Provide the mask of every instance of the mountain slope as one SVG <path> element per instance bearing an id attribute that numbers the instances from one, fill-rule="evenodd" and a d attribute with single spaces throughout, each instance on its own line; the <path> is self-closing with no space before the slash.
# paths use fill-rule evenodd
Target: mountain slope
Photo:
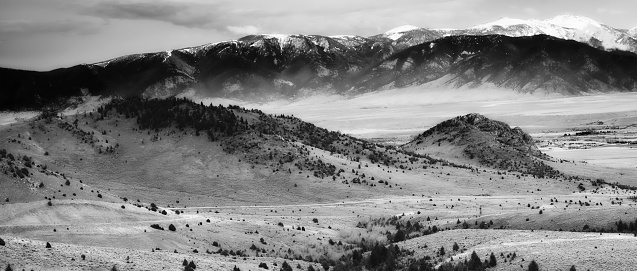
<path id="1" fill-rule="evenodd" d="M 547 176 L 556 176 L 560 173 L 541 161 L 549 158 L 536 147 L 531 136 L 525 133 L 518 127 L 512 128 L 505 123 L 489 119 L 479 114 L 473 113 L 457 117 L 440 123 L 419 135 L 412 141 L 402 146 L 403 149 L 417 153 L 426 153 L 435 150 L 445 150 L 437 152 L 437 156 L 455 160 L 455 155 L 463 160 L 475 161 L 483 165 L 499 169 L 516 171 L 542 177 Z"/>
<path id="2" fill-rule="evenodd" d="M 483 86 L 492 86 L 516 90 L 523 93 L 543 92 L 570 95 L 617 90 L 622 91 L 632 91 L 637 89 L 637 55 L 626 52 L 606 52 L 578 42 L 563 40 L 544 35 L 517 38 L 497 35 L 487 36 L 454 36 L 442 38 L 435 41 L 411 47 L 393 56 L 360 76 L 355 84 L 363 89 L 375 89 L 396 88 L 421 85 L 428 83 L 438 86 L 475 88 Z"/>

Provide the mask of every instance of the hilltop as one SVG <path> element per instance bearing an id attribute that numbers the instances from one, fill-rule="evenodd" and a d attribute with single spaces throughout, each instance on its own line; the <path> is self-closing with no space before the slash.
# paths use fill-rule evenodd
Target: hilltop
<path id="1" fill-rule="evenodd" d="M 520 172 L 542 177 L 559 175 L 560 173 L 543 162 L 551 158 L 542 153 L 535 145 L 532 137 L 518 127 L 512 128 L 505 123 L 490 119 L 476 112 L 444 121 L 420 134 L 412 141 L 402 146 L 405 149 L 418 153 L 438 150 L 437 155 L 446 159 L 461 158 L 460 161 L 474 161 L 481 165 L 504 170 Z"/>

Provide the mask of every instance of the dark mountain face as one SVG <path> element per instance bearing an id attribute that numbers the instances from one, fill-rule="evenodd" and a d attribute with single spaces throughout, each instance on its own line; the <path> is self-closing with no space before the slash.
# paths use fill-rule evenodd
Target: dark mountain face
<path id="1" fill-rule="evenodd" d="M 540 91 L 575 95 L 592 91 L 634 91 L 637 87 L 637 55 L 619 51 L 606 52 L 581 43 L 544 36 L 523 37 L 487 36 L 453 36 L 422 43 L 440 36 L 436 32 L 417 29 L 403 34 L 396 40 L 381 35 L 368 38 L 352 36 L 260 35 L 248 36 L 238 40 L 170 51 L 126 56 L 108 61 L 45 72 L 38 72 L 0 69 L 0 83 L 3 88 L 0 99 L 0 108 L 38 107 L 57 98 L 88 93 L 96 95 L 105 94 L 126 97 L 136 96 L 162 98 L 174 96 L 185 91 L 192 91 L 201 96 L 231 98 L 254 101 L 264 101 L 296 97 L 317 92 L 327 92 L 343 94 L 357 94 L 382 89 L 421 85 L 427 83 L 452 87 L 501 87 L 529 93 Z"/>
<path id="2" fill-rule="evenodd" d="M 438 80 L 436 85 L 476 88 L 484 85 L 507 88 L 527 93 L 541 91 L 574 95 L 595 91 L 632 91 L 637 89 L 637 55 L 631 53 L 618 51 L 606 52 L 578 42 L 563 40 L 543 35 L 515 38 L 497 35 L 488 36 L 451 36 L 408 48 L 394 55 L 362 76 L 355 84 L 365 89 L 375 89 L 387 87 L 402 87 L 419 85 Z"/>
<path id="3" fill-rule="evenodd" d="M 422 150 L 427 151 L 428 149 L 441 147 L 446 149 L 450 154 L 457 150 L 467 159 L 474 160 L 483 165 L 504 170 L 511 170 L 538 176 L 555 176 L 560 173 L 545 164 L 542 160 L 551 158 L 540 152 L 533 142 L 533 138 L 517 127 L 512 128 L 506 123 L 489 119 L 482 115 L 475 113 L 457 117 L 440 123 L 418 136 L 412 141 L 404 145 L 403 149 L 410 151 Z"/>

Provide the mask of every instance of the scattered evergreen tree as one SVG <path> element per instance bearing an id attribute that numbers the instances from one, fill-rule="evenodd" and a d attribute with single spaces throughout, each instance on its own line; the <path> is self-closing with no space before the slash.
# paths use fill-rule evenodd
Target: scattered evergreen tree
<path id="1" fill-rule="evenodd" d="M 185 258 L 182 263 L 183 266 L 187 266 L 189 263 Z"/>
<path id="2" fill-rule="evenodd" d="M 261 262 L 258 267 L 261 268 L 265 269 L 269 269 L 266 263 L 262 262 Z"/>
<path id="3" fill-rule="evenodd" d="M 489 267 L 495 267 L 497 265 L 497 261 L 495 256 L 492 252 L 489 258 Z"/>
<path id="4" fill-rule="evenodd" d="M 13 271 L 13 270 L 10 264 L 7 264 L 7 268 L 6 266 L 5 271 Z"/>
<path id="5" fill-rule="evenodd" d="M 195 265 L 194 261 L 191 260 L 189 264 L 187 265 L 193 269 L 196 269 L 196 265 Z"/>
<path id="6" fill-rule="evenodd" d="M 170 224 L 168 228 L 170 231 L 176 231 L 176 227 L 172 224 Z"/>
<path id="7" fill-rule="evenodd" d="M 473 251 L 470 257 L 470 259 L 468 265 L 469 270 L 481 270 L 482 266 L 482 262 L 481 260 L 475 251 Z"/>
<path id="8" fill-rule="evenodd" d="M 280 270 L 283 271 L 293 271 L 293 268 L 286 262 L 288 261 L 284 261 L 282 265 Z"/>
<path id="9" fill-rule="evenodd" d="M 529 264 L 528 269 L 528 271 L 539 271 L 539 266 L 536 262 L 535 260 L 531 260 L 533 261 Z"/>
<path id="10" fill-rule="evenodd" d="M 45 248 L 48 248 L 46 249 L 51 248 L 52 248 L 51 244 L 48 242 L 47 241 Z"/>
<path id="11" fill-rule="evenodd" d="M 5 242 L 1 237 L 0 240 L 0 246 L 5 246 Z"/>
<path id="12" fill-rule="evenodd" d="M 574 265 L 572 265 L 569 270 L 570 271 L 576 271 L 576 269 Z"/>
<path id="13" fill-rule="evenodd" d="M 459 250 L 459 246 L 455 241 L 452 248 L 453 248 L 453 251 L 458 251 Z"/>

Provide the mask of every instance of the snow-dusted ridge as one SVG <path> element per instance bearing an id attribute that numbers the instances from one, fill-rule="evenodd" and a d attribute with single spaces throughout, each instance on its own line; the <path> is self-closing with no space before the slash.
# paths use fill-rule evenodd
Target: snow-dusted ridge
<path id="1" fill-rule="evenodd" d="M 452 35 L 475 35 L 498 34 L 515 37 L 538 35 L 542 34 L 551 36 L 562 39 L 574 40 L 580 42 L 587 43 L 592 46 L 607 49 L 615 49 L 629 51 L 637 53 L 637 30 L 633 29 L 627 31 L 611 27 L 584 16 L 564 15 L 560 15 L 553 18 L 542 20 L 531 19 L 527 20 L 504 17 L 493 22 L 478 25 L 465 29 L 445 30 L 439 29 L 445 36 Z"/>

